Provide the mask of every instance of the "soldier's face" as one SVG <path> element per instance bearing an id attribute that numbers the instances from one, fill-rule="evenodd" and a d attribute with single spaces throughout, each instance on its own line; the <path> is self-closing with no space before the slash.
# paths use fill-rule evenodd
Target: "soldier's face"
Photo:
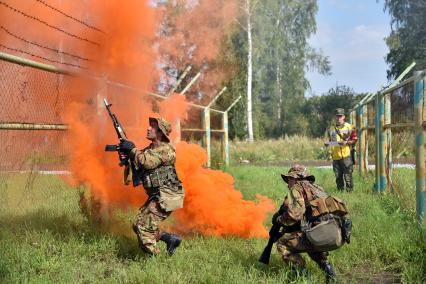
<path id="1" fill-rule="evenodd" d="M 292 177 L 288 177 L 288 187 L 291 188 L 293 187 L 296 182 L 296 179 Z"/>
<path id="2" fill-rule="evenodd" d="M 152 141 L 157 139 L 157 134 L 159 130 L 157 121 L 152 121 L 151 120 L 150 125 L 147 130 L 147 139 L 148 139 Z"/>
<path id="3" fill-rule="evenodd" d="M 345 116 L 343 115 L 338 115 L 334 116 L 336 117 L 336 123 L 339 124 L 343 124 L 345 120 Z"/>

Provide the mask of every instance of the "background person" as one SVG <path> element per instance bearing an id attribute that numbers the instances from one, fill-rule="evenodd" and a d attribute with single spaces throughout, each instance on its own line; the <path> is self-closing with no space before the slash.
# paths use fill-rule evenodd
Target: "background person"
<path id="1" fill-rule="evenodd" d="M 354 187 L 352 174 L 355 161 L 354 152 L 354 148 L 357 141 L 357 135 L 355 127 L 345 121 L 344 109 L 338 107 L 335 112 L 335 124 L 328 130 L 329 141 L 324 144 L 329 146 L 333 162 L 333 169 L 336 179 L 336 185 L 338 190 L 343 191 L 346 185 L 346 190 L 352 192 Z"/>

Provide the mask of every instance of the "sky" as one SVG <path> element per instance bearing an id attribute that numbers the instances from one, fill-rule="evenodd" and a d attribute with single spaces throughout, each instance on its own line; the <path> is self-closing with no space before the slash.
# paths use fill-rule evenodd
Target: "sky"
<path id="1" fill-rule="evenodd" d="M 379 89 L 381 85 L 387 82 L 386 73 L 387 68 L 385 57 L 388 51 L 384 38 L 390 33 L 390 16 L 383 9 L 384 5 L 383 0 L 318 0 L 319 10 L 317 16 L 317 33 L 308 40 L 313 47 L 322 49 L 324 55 L 329 57 L 332 67 L 332 75 L 326 76 L 313 73 L 306 73 L 311 85 L 311 90 L 307 92 L 306 96 L 321 95 L 337 85 L 347 85 L 359 93 L 366 92 L 373 92 Z"/>

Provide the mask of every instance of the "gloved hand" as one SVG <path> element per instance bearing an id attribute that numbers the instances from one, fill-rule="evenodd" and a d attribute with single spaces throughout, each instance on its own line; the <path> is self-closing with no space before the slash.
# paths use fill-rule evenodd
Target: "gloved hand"
<path id="1" fill-rule="evenodd" d="M 119 151 L 118 153 L 120 162 L 121 164 L 126 165 L 129 158 L 128 154 L 127 154 L 123 152 Z"/>
<path id="2" fill-rule="evenodd" d="M 121 140 L 119 144 L 119 151 L 123 153 L 125 155 L 129 155 L 132 149 L 136 147 L 135 145 L 132 141 L 128 140 Z"/>
<path id="3" fill-rule="evenodd" d="M 272 220 L 272 224 L 274 225 L 278 224 L 278 220 L 277 222 L 279 216 L 282 215 L 278 212 L 277 212 L 273 215 Z"/>

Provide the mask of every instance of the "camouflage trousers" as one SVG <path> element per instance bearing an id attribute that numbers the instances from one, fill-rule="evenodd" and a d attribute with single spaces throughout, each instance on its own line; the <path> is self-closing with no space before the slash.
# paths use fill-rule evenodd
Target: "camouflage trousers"
<path id="1" fill-rule="evenodd" d="M 346 184 L 346 190 L 351 191 L 353 190 L 353 180 L 352 176 L 353 170 L 353 163 L 351 157 L 347 157 L 339 160 L 333 160 L 333 170 L 335 175 L 337 188 L 339 190 L 344 190 Z"/>
<path id="2" fill-rule="evenodd" d="M 139 245 L 142 250 L 150 254 L 158 254 L 160 250 L 157 246 L 157 243 L 160 238 L 160 233 L 159 226 L 160 222 L 166 219 L 172 212 L 167 212 L 160 207 L 158 200 L 154 198 L 155 199 L 149 199 L 140 210 L 139 214 L 137 214 L 135 220 L 133 224 L 133 229 L 137 236 Z"/>
<path id="3" fill-rule="evenodd" d="M 277 242 L 277 249 L 282 258 L 285 263 L 290 264 L 298 268 L 305 268 L 306 263 L 302 256 L 298 253 L 306 252 L 312 260 L 319 264 L 327 262 L 328 252 L 317 252 L 301 231 L 296 232 L 287 233 L 282 236 Z"/>

